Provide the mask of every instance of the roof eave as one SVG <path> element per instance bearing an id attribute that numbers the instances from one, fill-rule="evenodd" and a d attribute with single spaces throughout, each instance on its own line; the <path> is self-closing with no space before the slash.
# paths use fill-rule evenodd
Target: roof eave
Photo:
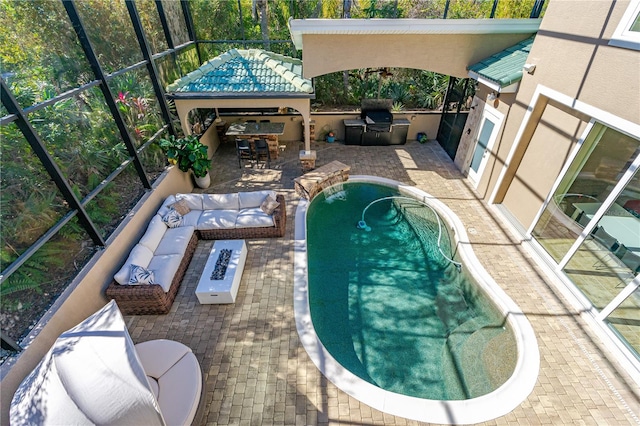
<path id="1" fill-rule="evenodd" d="M 310 34 L 342 34 L 349 35 L 372 34 L 520 34 L 533 33 L 537 32 L 541 23 L 542 19 L 290 19 L 289 24 L 290 33 L 296 49 L 303 50 L 303 35 Z"/>
<path id="2" fill-rule="evenodd" d="M 203 92 L 173 92 L 165 94 L 168 99 L 178 100 L 199 99 L 280 99 L 284 98 L 309 99 L 315 99 L 315 93 L 272 92 L 266 93 L 244 92 L 240 93 L 230 92 L 219 93 Z"/>
<path id="3" fill-rule="evenodd" d="M 522 73 L 518 79 L 512 79 L 508 81 L 502 82 L 498 82 L 487 78 L 473 71 L 469 71 L 468 74 L 469 78 L 477 81 L 481 84 L 499 93 L 514 93 L 516 92 L 521 79 Z"/>

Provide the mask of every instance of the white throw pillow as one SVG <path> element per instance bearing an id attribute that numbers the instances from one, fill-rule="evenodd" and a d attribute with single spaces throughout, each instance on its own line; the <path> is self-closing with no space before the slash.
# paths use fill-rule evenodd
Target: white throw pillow
<path id="1" fill-rule="evenodd" d="M 133 264 L 145 267 L 149 265 L 154 254 L 150 249 L 138 243 L 131 251 L 126 261 L 119 271 L 114 276 L 115 281 L 122 285 L 128 284 L 130 276 L 131 265 Z"/>
<path id="2" fill-rule="evenodd" d="M 168 212 L 169 208 L 169 206 L 175 203 L 176 199 L 174 195 L 169 195 L 158 210 L 157 213 L 160 217 L 162 217 Z"/>
<path id="3" fill-rule="evenodd" d="M 175 210 L 171 209 L 170 209 L 166 215 L 162 218 L 162 221 L 170 228 L 175 228 L 179 227 L 182 223 L 182 215 Z"/>
<path id="4" fill-rule="evenodd" d="M 156 284 L 153 271 L 137 265 L 131 264 L 131 270 L 128 285 L 149 285 Z"/>

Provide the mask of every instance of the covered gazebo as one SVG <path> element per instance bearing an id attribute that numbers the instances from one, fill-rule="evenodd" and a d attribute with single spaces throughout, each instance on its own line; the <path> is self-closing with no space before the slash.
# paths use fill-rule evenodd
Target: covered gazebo
<path id="1" fill-rule="evenodd" d="M 179 118 L 183 128 L 187 134 L 192 133 L 188 121 L 188 115 L 191 110 L 198 108 L 231 108 L 235 109 L 250 108 L 279 108 L 288 107 L 296 110 L 303 116 L 305 150 L 310 152 L 310 100 L 315 97 L 314 89 L 311 80 L 302 77 L 302 60 L 258 49 L 241 50 L 232 49 L 208 61 L 198 68 L 167 87 L 167 97 L 174 100 Z"/>

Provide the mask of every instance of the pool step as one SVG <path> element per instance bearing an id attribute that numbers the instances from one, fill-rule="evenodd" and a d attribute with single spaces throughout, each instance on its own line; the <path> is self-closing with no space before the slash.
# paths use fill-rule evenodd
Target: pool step
<path id="1" fill-rule="evenodd" d="M 463 324 L 451 333 L 443 349 L 443 371 L 445 371 L 444 381 L 445 393 L 449 399 L 463 399 L 483 395 L 495 388 L 496 384 L 502 383 L 506 380 L 504 371 L 510 370 L 508 366 L 503 367 L 495 362 L 504 363 L 503 351 L 513 351 L 505 344 L 510 340 L 507 332 L 502 327 L 480 322 L 475 318 Z M 510 376 L 512 368 L 506 377 Z"/>

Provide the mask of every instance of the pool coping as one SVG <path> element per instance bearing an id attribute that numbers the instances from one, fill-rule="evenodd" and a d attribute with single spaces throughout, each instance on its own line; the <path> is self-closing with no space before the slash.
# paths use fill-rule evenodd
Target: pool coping
<path id="1" fill-rule="evenodd" d="M 502 386 L 487 395 L 467 400 L 441 401 L 408 396 L 384 390 L 361 379 L 340 365 L 325 348 L 316 334 L 311 319 L 308 295 L 308 282 L 306 232 L 306 215 L 309 202 L 301 199 L 296 210 L 294 240 L 294 292 L 293 297 L 296 326 L 301 343 L 312 361 L 324 376 L 343 391 L 371 407 L 386 413 L 418 421 L 443 424 L 476 423 L 495 419 L 508 413 L 520 405 L 532 391 L 536 383 L 540 366 L 540 355 L 535 334 L 531 325 L 519 307 L 500 287 L 482 266 L 474 253 L 462 222 L 446 205 L 431 195 L 417 188 L 394 180 L 372 176 L 357 175 L 349 177 L 349 182 L 362 182 L 375 183 L 396 188 L 402 194 L 409 195 L 432 206 L 454 231 L 456 245 L 463 264 L 476 278 L 478 283 L 505 316 L 514 330 L 518 356 L 513 374 Z"/>

